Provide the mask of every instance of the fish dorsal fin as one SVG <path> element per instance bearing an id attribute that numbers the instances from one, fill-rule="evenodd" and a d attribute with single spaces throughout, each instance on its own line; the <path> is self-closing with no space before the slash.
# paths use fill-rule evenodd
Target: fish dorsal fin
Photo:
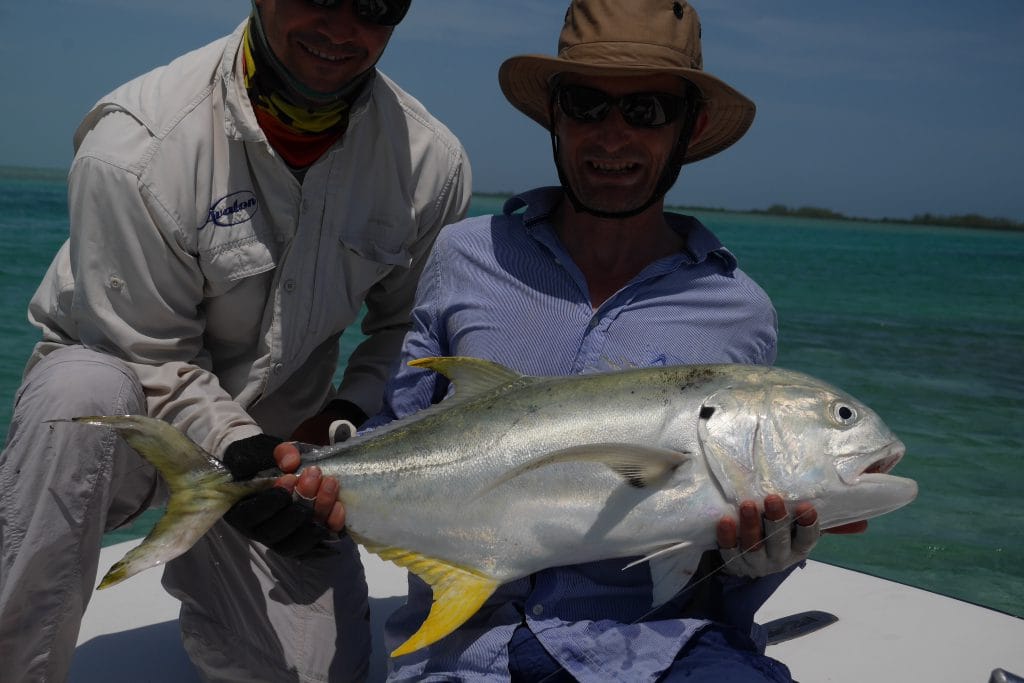
<path id="1" fill-rule="evenodd" d="M 499 585 L 498 581 L 474 569 L 458 566 L 406 549 L 378 545 L 355 536 L 357 540 L 369 551 L 410 571 L 425 581 L 432 589 L 433 601 L 429 614 L 419 629 L 391 653 L 392 658 L 405 655 L 427 646 L 447 636 L 468 620 L 493 593 Z"/>
<path id="2" fill-rule="evenodd" d="M 510 471 L 484 489 L 477 497 L 527 472 L 558 463 L 577 462 L 589 462 L 604 465 L 624 479 L 629 485 L 640 490 L 662 485 L 678 467 L 691 458 L 689 453 L 660 448 L 639 446 L 635 444 L 609 442 L 575 446 L 555 451 L 544 456 L 530 461 Z"/>
<path id="3" fill-rule="evenodd" d="M 502 386 L 521 378 L 521 374 L 494 362 L 476 358 L 455 356 L 453 357 L 427 357 L 409 361 L 409 366 L 429 369 L 438 372 L 448 378 L 455 387 L 455 400 L 464 401 Z"/>
<path id="4" fill-rule="evenodd" d="M 599 368 L 603 371 L 619 371 L 636 369 L 640 367 L 628 359 L 621 356 L 615 359 L 610 358 L 602 355 L 599 361 Z"/>
<path id="5" fill-rule="evenodd" d="M 648 556 L 652 582 L 652 607 L 658 607 L 674 597 L 688 584 L 697 570 L 705 549 L 690 543 L 682 543 L 672 547 L 667 553 L 654 553 Z"/>

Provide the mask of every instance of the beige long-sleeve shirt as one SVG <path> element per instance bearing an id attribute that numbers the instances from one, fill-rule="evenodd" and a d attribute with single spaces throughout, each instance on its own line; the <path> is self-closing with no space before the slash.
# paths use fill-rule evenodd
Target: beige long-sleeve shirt
<path id="1" fill-rule="evenodd" d="M 151 415 L 172 423 L 218 456 L 230 442 L 263 431 L 283 438 L 332 398 L 345 398 L 373 415 L 409 323 L 409 311 L 422 265 L 441 226 L 464 217 L 470 198 L 470 167 L 460 142 L 417 101 L 380 73 L 354 108 L 346 135 L 307 171 L 301 185 L 273 150 L 258 125 L 242 83 L 238 54 L 243 25 L 231 35 L 127 83 L 97 103 L 76 133 L 76 154 L 69 176 L 70 238 L 56 256 L 29 307 L 29 320 L 43 331 L 26 371 L 41 357 L 61 345 L 80 344 L 126 359 L 142 381 Z M 332 387 L 341 333 L 356 320 L 365 301 L 364 341 L 351 356 L 339 388 Z"/>

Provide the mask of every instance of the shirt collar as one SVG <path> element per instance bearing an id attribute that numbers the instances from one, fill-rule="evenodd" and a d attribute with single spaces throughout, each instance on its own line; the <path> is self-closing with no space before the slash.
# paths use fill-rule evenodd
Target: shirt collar
<path id="1" fill-rule="evenodd" d="M 734 255 L 722 244 L 718 238 L 695 217 L 666 211 L 665 215 L 671 228 L 686 239 L 686 244 L 680 256 L 692 263 L 702 263 L 710 257 L 720 259 L 730 273 L 736 269 L 738 264 Z M 508 199 L 503 206 L 503 214 L 508 216 L 525 207 L 523 223 L 525 229 L 532 233 L 541 225 L 550 226 L 550 219 L 564 195 L 560 186 L 537 188 L 514 196 Z"/>

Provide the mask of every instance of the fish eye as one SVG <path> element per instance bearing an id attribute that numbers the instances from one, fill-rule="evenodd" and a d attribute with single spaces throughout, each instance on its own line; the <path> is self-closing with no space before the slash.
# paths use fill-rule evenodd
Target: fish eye
<path id="1" fill-rule="evenodd" d="M 858 414 L 856 409 L 851 405 L 841 402 L 837 402 L 832 405 L 832 416 L 840 425 L 847 426 L 854 424 L 858 419 Z"/>

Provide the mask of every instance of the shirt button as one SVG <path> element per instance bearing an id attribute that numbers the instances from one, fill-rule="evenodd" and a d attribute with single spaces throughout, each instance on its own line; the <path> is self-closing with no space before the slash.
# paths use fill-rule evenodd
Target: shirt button
<path id="1" fill-rule="evenodd" d="M 284 367 L 283 363 L 277 362 L 279 363 L 275 363 L 272 367 L 272 371 L 276 374 L 278 374 L 283 371 Z"/>
<path id="2" fill-rule="evenodd" d="M 535 604 L 532 608 L 532 612 L 534 616 L 541 616 L 544 611 L 543 605 L 539 604 Z"/>
<path id="3" fill-rule="evenodd" d="M 285 291 L 289 293 L 293 292 L 296 288 L 296 283 L 294 279 L 289 279 L 285 281 L 284 286 Z"/>

